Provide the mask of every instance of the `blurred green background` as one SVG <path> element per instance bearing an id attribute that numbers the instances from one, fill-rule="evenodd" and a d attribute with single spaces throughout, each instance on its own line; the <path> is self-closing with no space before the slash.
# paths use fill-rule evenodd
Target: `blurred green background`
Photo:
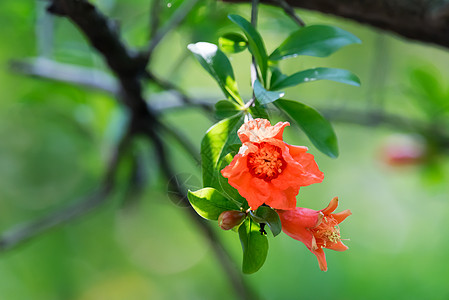
<path id="1" fill-rule="evenodd" d="M 339 226 L 350 250 L 340 253 L 326 250 L 329 269 L 326 273 L 320 271 L 315 257 L 303 245 L 283 234 L 275 238 L 269 235 L 270 248 L 266 263 L 258 273 L 245 277 L 261 299 L 449 299 L 449 218 L 448 160 L 443 150 L 432 146 L 423 163 L 394 167 L 385 161 L 385 148 L 401 131 L 387 126 L 362 126 L 348 122 L 335 122 L 341 156 L 334 160 L 319 153 L 295 125 L 286 129 L 285 139 L 287 143 L 309 146 L 325 176 L 323 183 L 301 189 L 298 205 L 318 210 L 324 208 L 335 195 L 341 200 L 337 211 L 350 208 L 354 214 Z M 121 131 L 125 113 L 112 97 L 107 94 L 57 82 L 28 77 L 11 71 L 10 61 L 42 56 L 61 62 L 107 70 L 103 62 L 68 20 L 45 16 L 46 1 L 0 1 L 1 41 L 0 58 L 0 228 L 2 232 L 16 225 L 39 217 L 74 202 L 97 187 L 107 163 L 107 158 Z M 125 182 L 107 203 L 95 211 L 42 235 L 19 247 L 0 254 L 0 299 L 13 300 L 31 299 L 36 300 L 69 299 L 79 300 L 190 299 L 235 299 L 234 293 L 206 240 L 185 213 L 186 208 L 177 207 L 166 197 L 166 185 L 159 175 L 151 146 L 141 141 L 132 150 L 145 156 L 145 190 L 139 195 L 128 194 Z M 364 43 L 347 47 L 329 58 L 298 57 L 280 66 L 286 74 L 310 67 L 333 67 L 349 69 L 362 79 L 362 88 L 331 82 L 308 83 L 286 91 L 286 98 L 298 100 L 320 109 L 356 109 L 362 112 L 378 111 L 398 114 L 425 123 L 432 122 L 446 130 L 449 60 L 447 50 L 403 40 L 348 21 L 310 12 L 300 11 L 307 24 L 334 24 L 357 35 Z M 182 26 L 169 34 L 155 52 L 151 68 L 159 75 L 180 85 L 192 98 L 221 100 L 222 96 L 212 79 L 186 51 L 187 43 L 202 41 L 216 42 L 220 34 L 238 30 L 225 16 L 230 12 L 249 17 L 249 5 L 230 5 L 213 1 L 202 1 Z M 145 1 L 94 0 L 103 12 L 118 21 L 124 38 L 133 47 L 142 48 L 147 44 L 149 2 Z M 202 136 L 213 123 L 200 109 L 191 108 L 164 112 L 164 121 L 185 134 L 198 148 Z M 270 53 L 296 26 L 279 9 L 261 6 L 259 27 Z M 231 57 L 242 94 L 249 100 L 249 54 L 243 53 Z M 169 154 L 178 172 L 200 177 L 200 167 L 173 143 Z M 217 231 L 237 263 L 241 264 L 241 251 L 237 233 L 220 231 L 217 225 Z M 147 88 L 150 101 L 164 102 L 166 95 L 150 84 Z M 182 1 L 164 2 L 162 21 L 169 17 Z"/>

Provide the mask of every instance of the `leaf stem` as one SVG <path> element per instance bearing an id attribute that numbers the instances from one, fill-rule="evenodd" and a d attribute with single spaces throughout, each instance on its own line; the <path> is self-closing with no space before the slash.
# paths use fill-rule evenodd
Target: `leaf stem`
<path id="1" fill-rule="evenodd" d="M 254 118 L 251 115 L 248 110 L 250 106 L 254 104 L 255 99 L 254 86 L 255 81 L 258 79 L 257 65 L 254 54 L 253 56 L 252 54 L 252 62 L 250 67 L 251 75 L 251 86 L 253 89 L 253 94 L 252 99 L 250 99 L 248 103 L 246 103 L 244 107 L 245 109 L 245 120 L 244 118 L 245 123 Z M 251 24 L 255 29 L 257 26 L 258 12 L 258 8 L 259 0 L 252 0 L 251 11 Z"/>
<path id="2" fill-rule="evenodd" d="M 251 13 L 251 25 L 255 28 L 257 27 L 258 9 L 259 0 L 252 0 Z M 254 87 L 254 83 L 257 78 L 258 80 L 257 64 L 254 55 L 252 55 L 251 72 L 251 86 Z M 253 94 L 253 98 L 254 100 L 254 96 Z"/>

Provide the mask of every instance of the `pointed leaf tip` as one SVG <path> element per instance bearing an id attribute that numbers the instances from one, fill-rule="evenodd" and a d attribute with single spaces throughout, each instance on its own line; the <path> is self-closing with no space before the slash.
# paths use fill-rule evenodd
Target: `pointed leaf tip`
<path id="1" fill-rule="evenodd" d="M 239 227 L 238 231 L 242 247 L 243 253 L 242 271 L 246 274 L 251 274 L 256 272 L 262 267 L 265 262 L 268 252 L 268 241 L 267 236 L 260 233 L 260 229 L 259 225 L 249 218 Z"/>
<path id="2" fill-rule="evenodd" d="M 339 155 L 337 138 L 330 122 L 323 117 L 320 113 L 313 108 L 302 103 L 290 100 L 280 99 L 275 102 L 276 106 L 285 112 L 295 121 L 308 137 L 318 150 L 332 158 L 336 158 Z"/>
<path id="3" fill-rule="evenodd" d="M 269 59 L 274 61 L 302 55 L 321 57 L 329 56 L 344 46 L 356 43 L 361 43 L 361 40 L 352 34 L 344 30 L 334 26 L 322 25 L 312 25 L 310 26 L 304 27 L 294 32 L 270 55 Z"/>

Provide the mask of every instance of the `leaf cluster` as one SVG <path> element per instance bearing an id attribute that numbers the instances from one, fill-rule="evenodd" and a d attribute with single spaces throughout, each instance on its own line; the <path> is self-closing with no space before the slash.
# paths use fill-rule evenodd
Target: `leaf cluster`
<path id="1" fill-rule="evenodd" d="M 318 80 L 329 80 L 356 86 L 360 86 L 360 81 L 356 75 L 347 70 L 322 67 L 300 71 L 290 75 L 284 74 L 278 66 L 279 61 L 299 56 L 327 57 L 348 44 L 360 43 L 359 39 L 350 33 L 334 26 L 314 25 L 301 28 L 294 32 L 270 54 L 268 54 L 262 36 L 247 20 L 238 15 L 230 15 L 229 19 L 242 31 L 227 33 L 219 38 L 218 45 L 202 42 L 188 45 L 188 49 L 192 52 L 202 66 L 218 84 L 226 99 L 217 102 L 215 106 L 216 116 L 221 120 L 209 129 L 202 140 L 201 149 L 203 180 L 203 189 L 196 191 L 189 191 L 188 197 L 193 208 L 203 217 L 210 220 L 217 220 L 221 213 L 231 210 L 246 212 L 247 216 L 237 228 L 243 251 L 243 273 L 253 273 L 260 269 L 264 263 L 268 252 L 268 243 L 265 226 L 266 224 L 275 237 L 281 232 L 281 224 L 277 211 L 267 206 L 262 206 L 253 211 L 249 207 L 245 199 L 227 181 L 221 174 L 221 170 L 230 163 L 240 147 L 240 142 L 237 137 L 237 131 L 243 123 L 246 115 L 268 119 L 267 106 L 272 105 L 290 117 L 302 130 L 318 150 L 333 158 L 338 156 L 337 138 L 331 124 L 315 109 L 298 101 L 285 99 L 283 89 Z M 249 50 L 254 59 L 258 79 L 253 84 L 253 98 L 245 103 L 239 93 L 232 66 L 226 54 L 234 54 Z"/>

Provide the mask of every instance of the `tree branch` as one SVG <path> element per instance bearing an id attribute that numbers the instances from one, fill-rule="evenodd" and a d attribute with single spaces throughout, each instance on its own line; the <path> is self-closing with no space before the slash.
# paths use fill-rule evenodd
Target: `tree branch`
<path id="1" fill-rule="evenodd" d="M 437 144 L 439 148 L 443 152 L 447 152 L 449 145 L 449 134 L 444 127 L 435 122 L 425 122 L 408 118 L 395 114 L 385 113 L 387 112 L 373 110 L 367 111 L 348 109 L 329 109 L 323 108 L 318 110 L 328 119 L 332 121 L 351 124 L 355 124 L 368 127 L 387 126 L 395 129 L 396 130 L 419 134 Z"/>
<path id="2" fill-rule="evenodd" d="M 151 128 L 148 128 L 148 133 L 153 139 L 161 170 L 163 171 L 165 177 L 170 185 L 170 190 L 177 192 L 173 195 L 177 195 L 180 202 L 183 206 L 190 207 L 187 211 L 191 217 L 197 224 L 209 241 L 213 249 L 225 272 L 228 276 L 235 291 L 237 297 L 243 300 L 254 299 L 258 299 L 258 298 L 245 282 L 241 272 L 237 268 L 227 252 L 219 240 L 214 230 L 209 225 L 206 220 L 201 217 L 191 208 L 186 195 L 187 191 L 184 186 L 175 180 L 171 180 L 176 176 L 172 168 L 166 155 L 167 153 L 163 140 L 159 137 L 157 133 L 153 132 Z"/>
<path id="3" fill-rule="evenodd" d="M 283 0 L 274 0 L 284 11 L 298 26 L 302 27 L 306 25 L 304 21 L 297 15 L 293 8 L 287 1 Z"/>
<path id="4" fill-rule="evenodd" d="M 119 80 L 121 97 L 124 103 L 131 111 L 130 133 L 142 133 L 152 140 L 159 156 L 159 162 L 167 180 L 170 180 L 173 173 L 166 157 L 166 152 L 161 139 L 158 135 L 160 126 L 157 114 L 147 104 L 143 98 L 141 80 L 145 73 L 147 57 L 136 55 L 123 44 L 112 23 L 91 4 L 85 0 L 53 0 L 49 8 L 50 12 L 69 18 L 85 35 L 94 48 L 102 54 L 111 69 Z M 235 290 L 237 295 L 243 299 L 253 298 L 244 282 L 242 274 L 235 270 L 229 256 L 220 243 L 218 237 L 206 222 L 190 208 L 188 212 L 192 219 L 205 234 L 216 254 Z M 182 195 L 185 202 L 185 187 L 177 186 L 178 190 Z M 188 2 L 193 6 L 198 0 L 192 0 Z M 184 18 L 181 14 L 180 21 Z"/>
<path id="5" fill-rule="evenodd" d="M 181 4 L 181 5 L 175 12 L 168 22 L 165 24 L 158 30 L 150 41 L 147 52 L 145 53 L 145 57 L 147 61 L 149 61 L 153 52 L 157 46 L 168 33 L 175 28 L 180 25 L 189 13 L 198 2 L 200 0 L 190 0 Z"/>
<path id="6" fill-rule="evenodd" d="M 92 89 L 99 90 L 116 95 L 119 91 L 118 83 L 116 79 L 110 75 L 104 72 L 90 68 L 61 63 L 48 59 L 40 57 L 24 61 L 11 61 L 10 66 L 14 72 L 18 72 L 27 75 L 63 82 L 85 87 Z"/>
<path id="7" fill-rule="evenodd" d="M 316 11 L 350 19 L 382 29 L 390 31 L 402 36 L 408 38 L 423 42 L 435 44 L 449 48 L 449 0 L 347 0 L 305 0 L 301 1 L 295 0 L 286 0 L 291 6 Z M 225 0 L 225 1 L 237 3 L 246 2 L 251 2 L 251 0 Z M 266 0 L 262 3 L 277 5 L 277 0 Z"/>
<path id="8" fill-rule="evenodd" d="M 122 138 L 112 155 L 102 183 L 98 189 L 93 193 L 79 200 L 74 204 L 59 210 L 41 218 L 24 224 L 20 224 L 4 232 L 0 237 L 0 252 L 8 251 L 52 229 L 76 218 L 82 216 L 105 203 L 112 193 L 115 187 L 115 173 L 121 157 L 131 138 L 130 132 Z"/>

